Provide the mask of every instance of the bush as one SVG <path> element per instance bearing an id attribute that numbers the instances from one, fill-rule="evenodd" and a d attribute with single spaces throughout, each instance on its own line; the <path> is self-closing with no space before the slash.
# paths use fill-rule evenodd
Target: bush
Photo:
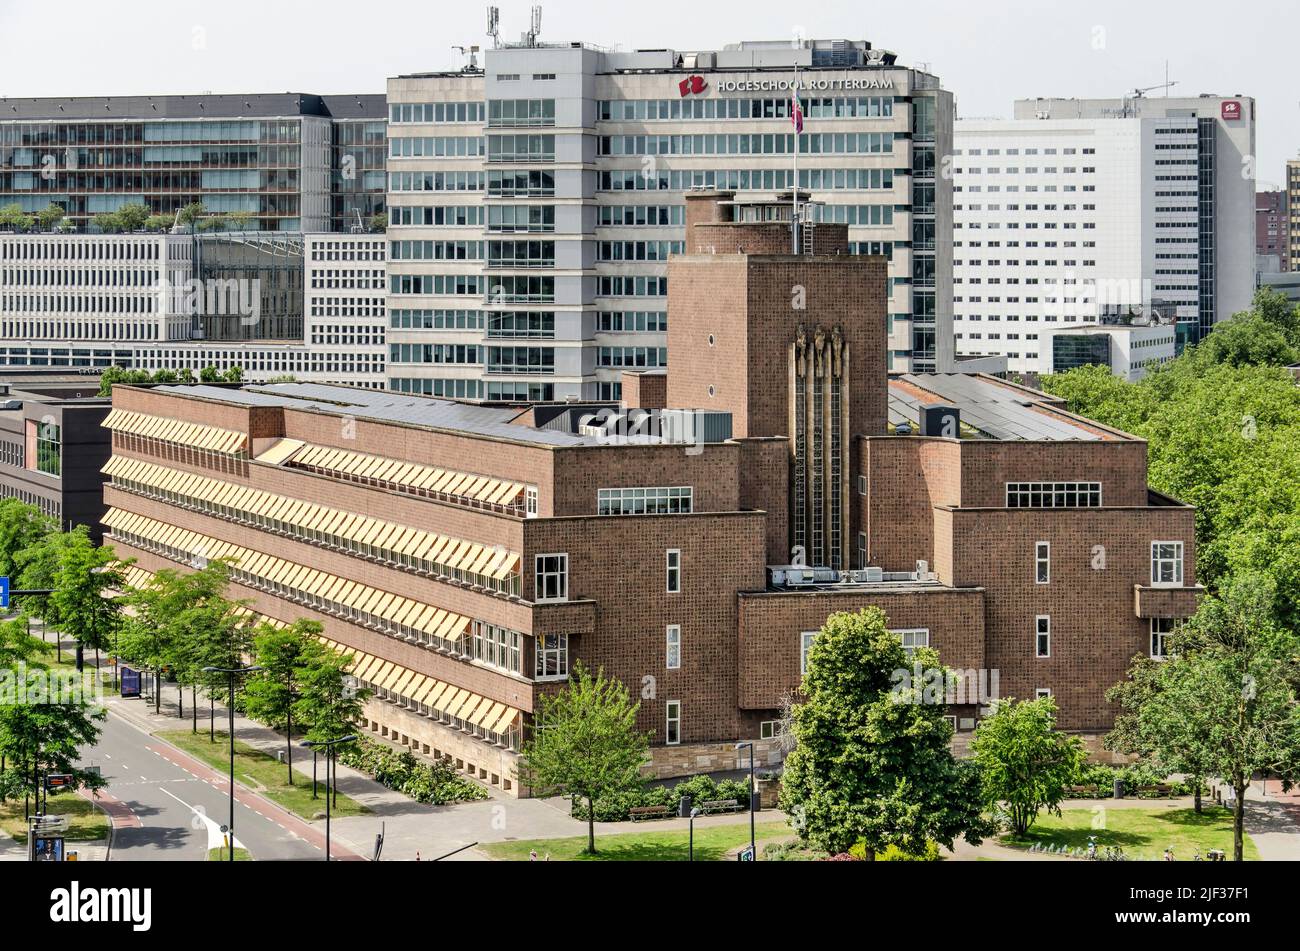
<path id="1" fill-rule="evenodd" d="M 747 780 L 725 779 L 719 782 L 704 773 L 679 782 L 672 787 L 654 786 L 595 801 L 593 808 L 596 821 L 611 822 L 628 820 L 630 810 L 637 807 L 663 805 L 675 810 L 682 796 L 690 796 L 696 808 L 706 801 L 735 800 L 744 809 L 748 802 L 749 786 Z M 585 801 L 574 800 L 570 813 L 576 818 L 584 820 L 588 819 Z"/>
<path id="2" fill-rule="evenodd" d="M 340 749 L 339 760 L 348 766 L 371 775 L 376 781 L 419 802 L 440 805 L 454 802 L 487 799 L 487 790 L 457 773 L 451 759 L 443 756 L 432 763 L 422 763 L 408 750 L 398 752 L 386 746 L 362 738 Z"/>
<path id="3" fill-rule="evenodd" d="M 937 843 L 928 842 L 923 854 L 917 855 L 904 852 L 895 845 L 891 845 L 875 856 L 876 861 L 913 862 L 918 861 L 939 861 L 939 849 Z M 848 855 L 852 858 L 858 860 L 866 860 L 865 842 L 859 842 L 850 848 Z"/>
<path id="4" fill-rule="evenodd" d="M 827 853 L 812 849 L 796 840 L 783 842 L 769 843 L 763 847 L 762 854 L 764 861 L 811 861 L 824 860 L 828 858 Z"/>

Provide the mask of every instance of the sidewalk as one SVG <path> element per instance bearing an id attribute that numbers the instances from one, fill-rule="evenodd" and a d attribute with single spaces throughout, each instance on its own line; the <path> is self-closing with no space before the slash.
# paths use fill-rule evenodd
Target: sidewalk
<path id="1" fill-rule="evenodd" d="M 336 842 L 367 858 L 373 857 L 375 839 L 382 829 L 385 839 L 382 860 L 415 860 L 417 851 L 424 862 L 476 843 L 586 835 L 586 824 L 570 817 L 568 799 L 517 799 L 487 786 L 487 800 L 439 806 L 419 803 L 340 763 L 337 768 L 339 791 L 371 810 L 367 815 L 334 818 L 331 831 Z M 108 710 L 150 733 L 190 728 L 192 719 L 187 692 L 185 719 L 176 717 L 175 690 L 164 689 L 161 715 L 153 713 L 153 705 L 140 699 L 109 698 Z M 273 756 L 285 749 L 285 738 L 270 728 L 237 714 L 235 720 L 236 739 Z M 596 823 L 599 835 L 686 828 L 685 818 L 640 822 Z M 293 762 L 295 774 L 310 783 L 312 764 L 310 753 L 295 744 Z M 696 827 L 749 821 L 746 812 L 698 818 Z M 450 860 L 470 861 L 487 859 L 482 853 L 469 849 L 452 856 Z M 780 821 L 782 814 L 774 810 L 759 813 L 759 822 Z M 224 732 L 228 721 L 225 710 L 217 709 L 217 729 Z M 199 732 L 207 731 L 207 712 L 200 707 Z M 310 823 L 323 831 L 324 819 Z"/>

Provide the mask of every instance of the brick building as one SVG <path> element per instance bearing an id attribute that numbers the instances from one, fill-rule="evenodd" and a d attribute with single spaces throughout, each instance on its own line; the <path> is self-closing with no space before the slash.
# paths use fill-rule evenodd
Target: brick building
<path id="1" fill-rule="evenodd" d="M 1103 696 L 1138 652 L 1161 652 L 1163 631 L 1195 607 L 1193 512 L 1147 489 L 1145 443 L 1068 413 L 1052 397 L 986 376 L 887 374 L 885 261 L 847 253 L 847 228 L 819 223 L 791 254 L 788 202 L 742 203 L 726 192 L 698 192 L 689 200 L 687 253 L 669 263 L 672 370 L 625 381 L 624 403 L 475 404 L 397 393 L 312 384 L 116 387 L 106 494 L 109 541 L 146 571 L 220 557 L 234 560 L 234 592 L 274 619 L 317 618 L 329 642 L 356 654 L 353 675 L 377 692 L 367 707 L 367 727 L 423 753 L 449 753 L 467 771 L 516 794 L 515 755 L 540 695 L 559 689 L 576 661 L 619 677 L 641 701 L 640 727 L 653 732 L 650 773 L 669 776 L 736 767 L 738 739 L 755 739 L 761 761 L 779 762 L 776 738 L 783 699 L 797 688 L 807 646 L 829 612 L 879 605 L 907 646 L 930 645 L 980 693 L 951 698 L 958 741 L 973 728 L 987 695 L 1056 694 L 1065 728 L 1093 735 L 1111 723 Z"/>

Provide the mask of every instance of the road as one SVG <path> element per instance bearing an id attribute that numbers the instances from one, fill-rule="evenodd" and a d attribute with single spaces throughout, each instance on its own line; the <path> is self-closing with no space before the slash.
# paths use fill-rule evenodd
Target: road
<path id="1" fill-rule="evenodd" d="M 98 744 L 84 754 L 81 765 L 99 765 L 108 783 L 106 793 L 120 802 L 112 847 L 111 860 L 205 860 L 211 822 L 222 825 L 229 821 L 229 800 L 225 778 L 214 776 L 210 770 L 114 713 L 112 702 Z M 235 837 L 258 860 L 320 860 L 324 851 L 285 826 L 289 818 L 263 799 L 236 784 Z"/>

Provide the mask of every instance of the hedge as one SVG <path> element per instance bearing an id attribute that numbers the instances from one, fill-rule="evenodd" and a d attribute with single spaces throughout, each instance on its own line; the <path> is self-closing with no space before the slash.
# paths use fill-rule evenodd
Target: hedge
<path id="1" fill-rule="evenodd" d="M 438 758 L 433 764 L 420 762 L 410 751 L 399 751 L 360 737 L 357 742 L 340 748 L 339 760 L 348 766 L 366 773 L 383 785 L 402 793 L 419 802 L 439 805 L 456 802 L 486 799 L 489 795 L 483 787 L 460 775 L 449 757 Z"/>

